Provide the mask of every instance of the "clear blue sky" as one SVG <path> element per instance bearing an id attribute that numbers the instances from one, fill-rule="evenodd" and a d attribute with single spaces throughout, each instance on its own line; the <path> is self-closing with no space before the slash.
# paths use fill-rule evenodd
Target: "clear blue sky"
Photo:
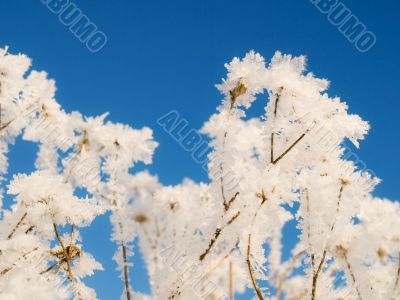
<path id="1" fill-rule="evenodd" d="M 375 193 L 380 196 L 399 200 L 398 183 L 399 153 L 399 71 L 399 2 L 394 0 L 376 1 L 343 0 L 352 11 L 377 37 L 377 45 L 367 53 L 361 53 L 307 0 L 202 0 L 138 1 L 134 0 L 92 1 L 75 0 L 76 5 L 108 36 L 108 44 L 97 54 L 90 53 L 40 0 L 0 0 L 0 46 L 11 45 L 11 52 L 23 52 L 33 58 L 33 68 L 47 71 L 58 83 L 57 99 L 67 111 L 78 110 L 87 115 L 94 115 L 109 111 L 111 120 L 128 123 L 135 127 L 148 126 L 153 128 L 155 137 L 160 143 L 150 170 L 158 175 L 164 184 L 176 184 L 186 176 L 199 180 L 207 180 L 205 172 L 156 123 L 156 119 L 173 108 L 189 121 L 190 127 L 197 128 L 213 113 L 221 98 L 214 86 L 225 74 L 223 64 L 235 56 L 243 56 L 249 49 L 254 49 L 269 59 L 276 50 L 297 55 L 306 54 L 309 59 L 309 69 L 321 77 L 328 77 L 332 82 L 330 94 L 340 96 L 348 102 L 351 111 L 371 122 L 372 130 L 357 153 L 364 161 L 383 181 Z M 110 230 L 105 216 L 94 222 L 94 231 L 83 231 L 88 250 L 92 250 L 107 269 L 90 279 L 90 284 L 97 289 L 101 300 L 119 299 L 122 287 L 111 259 L 114 247 L 109 240 Z M 29 147 L 23 146 L 24 156 L 20 150 L 12 154 L 12 171 L 23 171 L 27 163 L 32 164 Z M 146 280 L 140 260 L 134 259 L 140 267 L 130 275 L 133 286 L 140 290 L 147 290 Z M 96 240 L 91 236 L 96 233 Z"/>

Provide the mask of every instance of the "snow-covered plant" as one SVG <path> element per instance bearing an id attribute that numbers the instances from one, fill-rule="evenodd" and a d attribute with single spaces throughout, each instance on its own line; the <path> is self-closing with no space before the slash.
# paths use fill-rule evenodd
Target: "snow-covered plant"
<path id="1" fill-rule="evenodd" d="M 237 58 L 227 65 L 228 75 L 217 87 L 225 96 L 218 110 L 202 128 L 202 132 L 210 137 L 213 151 L 209 155 L 210 184 L 196 184 L 188 180 L 175 187 L 163 187 L 155 179 L 143 174 L 137 175 L 139 191 L 131 210 L 136 221 L 140 244 L 151 277 L 152 299 L 232 299 L 248 287 L 253 288 L 257 299 L 353 299 L 374 300 L 399 299 L 400 208 L 398 203 L 374 198 L 371 193 L 378 180 L 351 160 L 351 148 L 345 143 L 350 140 L 357 148 L 370 126 L 357 115 L 348 114 L 348 106 L 337 97 L 331 99 L 326 92 L 329 82 L 305 71 L 305 56 L 294 57 L 277 52 L 268 66 L 259 54 L 250 51 L 242 60 Z M 255 100 L 266 99 L 265 114 L 260 117 L 246 117 L 246 112 Z M 160 120 L 168 129 L 173 130 L 173 117 Z"/>
<path id="2" fill-rule="evenodd" d="M 124 210 L 130 201 L 130 170 L 136 162 L 150 163 L 157 144 L 152 137 L 152 131 L 147 128 L 137 130 L 125 125 L 105 121 L 107 114 L 97 117 L 84 117 L 79 112 L 66 113 L 54 99 L 55 87 L 54 81 L 47 79 L 47 73 L 34 71 L 28 72 L 31 62 L 29 58 L 23 55 L 10 55 L 6 49 L 0 49 L 0 103 L 1 107 L 0 170 L 2 176 L 2 185 L 7 193 L 13 196 L 7 206 L 2 208 L 0 226 L 0 299 L 67 299 L 73 297 L 77 299 L 96 299 L 95 291 L 84 284 L 81 279 L 102 268 L 101 264 L 95 261 L 92 255 L 84 251 L 78 228 L 89 226 L 93 219 L 107 211 L 111 211 L 111 222 L 114 229 L 113 239 L 118 243 L 125 259 L 119 262 L 122 270 L 128 265 L 127 254 L 132 239 L 123 217 Z M 35 164 L 36 170 L 30 174 L 16 174 L 7 186 L 7 154 L 9 147 L 18 137 L 38 144 L 38 152 Z"/>
<path id="3" fill-rule="evenodd" d="M 85 252 L 78 228 L 89 225 L 96 216 L 111 211 L 112 239 L 119 245 L 115 256 L 125 287 L 121 299 L 162 299 L 169 300 L 204 299 L 213 300 L 231 299 L 251 287 L 257 299 L 298 300 L 302 299 L 389 300 L 400 299 L 400 209 L 399 203 L 373 197 L 372 192 L 379 180 L 351 159 L 354 147 L 349 145 L 349 141 L 357 148 L 369 129 L 369 124 L 356 115 L 349 114 L 347 105 L 337 97 L 331 98 L 326 92 L 329 82 L 306 72 L 304 56 L 294 57 L 277 52 L 268 65 L 258 53 L 250 52 L 242 59 L 235 58 L 227 67 L 228 75 L 217 87 L 223 95 L 223 100 L 217 111 L 204 125 L 201 132 L 210 138 L 209 169 L 209 183 L 197 183 L 187 179 L 177 186 L 164 186 L 157 178 L 145 171 L 133 174 L 130 169 L 138 160 L 149 164 L 156 146 L 150 129 L 135 130 L 127 126 L 105 122 L 106 115 L 94 118 L 84 117 L 77 112 L 65 113 L 54 99 L 54 83 L 46 78 L 46 74 L 33 71 L 25 75 L 30 65 L 29 59 L 22 55 L 9 55 L 6 49 L 0 51 L 1 168 L 4 191 L 13 196 L 12 205 L 2 209 L 0 244 L 0 299 L 67 299 L 71 294 L 77 299 L 95 299 L 95 292 L 83 284 L 81 278 L 102 267 L 90 254 Z M 7 153 L 10 145 L 19 136 L 40 145 L 33 174 L 18 174 L 7 184 Z M 130 256 L 134 255 L 133 242 L 137 239 L 150 277 L 151 295 L 136 292 L 129 281 Z M 257 117 L 249 117 L 254 111 L 248 112 L 255 100 L 265 102 L 265 114 Z M 171 129 L 175 126 L 174 120 L 168 117 L 161 120 Z"/>

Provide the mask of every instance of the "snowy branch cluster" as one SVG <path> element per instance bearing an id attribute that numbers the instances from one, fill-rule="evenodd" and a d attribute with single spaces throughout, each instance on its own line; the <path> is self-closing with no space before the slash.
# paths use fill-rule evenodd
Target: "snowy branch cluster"
<path id="1" fill-rule="evenodd" d="M 10 55 L 6 49 L 0 49 L 0 103 L 1 107 L 0 168 L 4 198 L 0 226 L 0 299 L 96 299 L 96 292 L 81 281 L 103 267 L 85 248 L 78 229 L 89 225 L 97 216 L 109 212 L 113 232 L 112 239 L 119 245 L 115 258 L 125 287 L 120 299 L 177 299 L 231 299 L 252 287 L 255 299 L 295 299 L 400 300 L 400 207 L 398 203 L 373 197 L 371 193 L 379 181 L 366 170 L 358 168 L 352 160 L 345 142 L 350 141 L 357 147 L 368 131 L 369 124 L 356 115 L 349 114 L 347 105 L 337 97 L 331 99 L 326 92 L 329 82 L 305 71 L 305 57 L 294 57 L 277 52 L 268 65 L 258 53 L 250 52 L 242 59 L 235 58 L 227 67 L 227 78 L 217 86 L 224 98 L 216 113 L 204 125 L 200 132 L 209 136 L 212 151 L 209 155 L 210 183 L 197 183 L 187 179 L 177 186 L 165 186 L 147 172 L 132 173 L 131 168 L 138 162 L 150 163 L 157 144 L 148 128 L 138 129 L 105 121 L 107 114 L 97 117 L 85 117 L 78 112 L 66 113 L 54 99 L 55 85 L 44 72 L 28 71 L 31 62 L 25 55 Z M 9 180 L 7 155 L 16 138 L 38 143 L 38 150 L 34 173 L 16 174 Z M 128 275 L 134 250 L 142 253 L 150 276 L 151 296 L 136 292 Z M 256 100 L 266 102 L 264 115 L 256 118 L 246 117 L 246 112 Z M 164 125 L 173 128 L 175 119 L 163 118 Z M 136 239 L 140 249 L 132 249 Z"/>

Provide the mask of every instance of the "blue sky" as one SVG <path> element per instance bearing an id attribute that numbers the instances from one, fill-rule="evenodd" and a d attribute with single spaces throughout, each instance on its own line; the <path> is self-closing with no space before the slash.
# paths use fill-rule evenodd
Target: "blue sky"
<path id="1" fill-rule="evenodd" d="M 329 78 L 332 82 L 329 94 L 341 96 L 350 106 L 350 111 L 371 122 L 372 130 L 356 153 L 383 181 L 376 191 L 376 195 L 400 200 L 398 189 L 399 147 L 399 75 L 399 26 L 398 17 L 400 6 L 398 1 L 346 0 L 342 1 L 377 37 L 377 44 L 368 53 L 360 53 L 328 20 L 309 0 L 202 0 L 138 1 L 134 0 L 94 1 L 75 0 L 76 5 L 108 36 L 108 44 L 99 53 L 91 53 L 58 19 L 40 0 L 1 0 L 0 5 L 0 48 L 9 44 L 11 52 L 24 52 L 32 58 L 34 68 L 47 71 L 58 83 L 57 99 L 67 111 L 78 110 L 87 115 L 97 115 L 109 110 L 111 120 L 127 123 L 135 127 L 149 126 L 153 128 L 155 137 L 160 143 L 150 170 L 158 175 L 164 184 L 176 184 L 186 177 L 206 181 L 206 174 L 177 143 L 157 125 L 156 120 L 172 108 L 188 120 L 191 128 L 199 128 L 215 110 L 221 98 L 214 86 L 225 74 L 224 63 L 230 61 L 233 56 L 242 56 L 249 50 L 254 49 L 269 59 L 276 50 L 297 55 L 307 54 L 309 67 L 317 76 Z M 122 287 L 111 259 L 114 247 L 109 238 L 110 231 L 106 217 L 100 217 L 94 224 L 92 230 L 83 233 L 87 246 L 107 269 L 90 279 L 90 284 L 96 288 L 101 300 L 118 299 Z M 22 145 L 12 155 L 12 171 L 26 171 L 25 165 L 32 163 L 31 147 Z M 139 268 L 130 275 L 134 288 L 146 290 L 146 279 L 140 259 L 134 259 Z"/>

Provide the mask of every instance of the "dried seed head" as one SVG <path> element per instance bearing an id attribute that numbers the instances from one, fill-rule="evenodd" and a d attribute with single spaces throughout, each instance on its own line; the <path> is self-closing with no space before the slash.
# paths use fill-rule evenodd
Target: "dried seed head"
<path id="1" fill-rule="evenodd" d="M 147 222 L 148 218 L 143 214 L 137 214 L 139 215 L 135 215 L 133 219 L 135 220 L 133 221 L 137 221 L 136 222 L 141 224 Z"/>
<path id="2" fill-rule="evenodd" d="M 349 183 L 350 185 L 350 181 L 344 178 L 340 178 L 341 184 L 344 186 L 348 185 Z"/>
<path id="3" fill-rule="evenodd" d="M 342 256 L 346 255 L 348 250 L 347 249 L 345 246 L 340 244 L 341 245 L 337 245 L 336 248 L 336 250 L 339 255 L 344 255 Z"/>
<path id="4" fill-rule="evenodd" d="M 49 115 L 47 111 L 46 106 L 43 104 L 42 103 L 40 110 L 41 115 L 45 118 L 47 118 Z"/>
<path id="5" fill-rule="evenodd" d="M 81 257 L 82 254 L 80 248 L 74 245 L 71 245 L 66 247 L 67 252 L 69 253 L 70 259 L 72 259 L 76 257 Z"/>
<path id="6" fill-rule="evenodd" d="M 178 202 L 170 202 L 169 204 L 170 208 L 172 211 L 176 211 L 177 210 L 179 206 Z"/>
<path id="7" fill-rule="evenodd" d="M 264 189 L 263 188 L 261 192 L 257 192 L 256 195 L 256 197 L 260 199 L 260 201 L 261 199 L 263 204 L 267 199 L 268 199 L 265 193 Z"/>
<path id="8" fill-rule="evenodd" d="M 232 108 L 237 98 L 238 97 L 246 93 L 247 91 L 247 87 L 243 84 L 241 80 L 239 80 L 235 88 L 229 91 L 230 95 L 231 106 Z"/>
<path id="9" fill-rule="evenodd" d="M 77 149 L 77 153 L 80 154 L 82 151 L 84 147 L 87 152 L 90 151 L 90 145 L 87 132 L 86 130 L 83 130 L 83 135 L 82 139 L 79 144 Z"/>
<path id="10" fill-rule="evenodd" d="M 385 260 L 387 256 L 386 250 L 381 247 L 380 247 L 377 252 L 378 257 L 382 260 Z"/>
<path id="11" fill-rule="evenodd" d="M 67 252 L 68 260 L 72 260 L 78 257 L 81 257 L 82 254 L 80 248 L 73 244 L 66 247 L 65 248 L 65 249 L 66 254 Z M 50 251 L 50 254 L 63 262 L 67 261 L 66 260 L 65 254 L 63 249 L 61 249 L 57 251 Z"/>

